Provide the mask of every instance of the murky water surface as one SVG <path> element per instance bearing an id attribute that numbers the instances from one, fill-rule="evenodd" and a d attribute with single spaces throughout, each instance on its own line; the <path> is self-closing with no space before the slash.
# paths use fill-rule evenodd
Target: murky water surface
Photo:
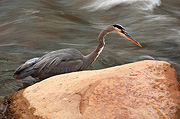
<path id="1" fill-rule="evenodd" d="M 180 78 L 180 4 L 179 0 L 135 0 L 50 0 L 25 0 L 1 0 L 0 3 L 0 100 L 22 88 L 33 84 L 38 81 L 30 77 L 20 80 L 15 80 L 12 76 L 15 69 L 27 60 L 34 57 L 38 57 L 48 52 L 64 48 L 75 48 L 81 51 L 85 55 L 91 52 L 97 46 L 97 37 L 101 30 L 112 24 L 120 24 L 124 26 L 130 35 L 142 44 L 143 48 L 137 46 L 131 42 L 123 38 L 116 34 L 109 34 L 106 38 L 106 45 L 104 50 L 97 60 L 88 68 L 89 70 L 96 69 L 100 69 L 115 66 L 147 59 L 152 59 L 170 62 L 175 68 Z"/>

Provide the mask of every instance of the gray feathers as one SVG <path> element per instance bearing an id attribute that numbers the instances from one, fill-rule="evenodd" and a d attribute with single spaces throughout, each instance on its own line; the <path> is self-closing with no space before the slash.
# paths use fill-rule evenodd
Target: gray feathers
<path id="1" fill-rule="evenodd" d="M 33 70 L 32 69 L 34 64 L 38 62 L 37 61 L 40 59 L 38 58 L 35 58 L 31 59 L 25 62 L 24 64 L 17 68 L 14 74 L 14 78 L 18 79 L 22 79 L 32 74 L 33 72 Z"/>
<path id="2" fill-rule="evenodd" d="M 59 50 L 51 52 L 45 55 L 40 58 L 34 58 L 27 61 L 16 70 L 14 74 L 14 78 L 20 79 L 24 78 L 28 76 L 36 77 L 42 79 L 47 78 L 54 75 L 66 73 L 80 70 L 82 65 L 83 65 L 83 56 L 78 50 L 74 49 L 61 49 L 63 50 Z"/>

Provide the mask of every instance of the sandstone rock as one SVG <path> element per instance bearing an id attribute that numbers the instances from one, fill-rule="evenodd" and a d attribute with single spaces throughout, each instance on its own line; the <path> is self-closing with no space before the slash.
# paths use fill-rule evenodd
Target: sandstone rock
<path id="1" fill-rule="evenodd" d="M 175 71 L 173 67 L 169 63 L 161 61 L 143 61 L 110 68 L 99 70 L 77 72 L 55 76 L 42 81 L 31 86 L 23 90 L 17 92 L 12 96 L 10 98 L 10 104 L 6 113 L 11 117 L 25 119 L 164 119 L 180 119 L 180 85 Z"/>

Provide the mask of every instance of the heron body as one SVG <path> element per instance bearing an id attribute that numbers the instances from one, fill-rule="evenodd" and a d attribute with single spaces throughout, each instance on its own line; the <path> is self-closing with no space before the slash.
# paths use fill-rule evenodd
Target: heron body
<path id="1" fill-rule="evenodd" d="M 34 58 L 27 61 L 18 68 L 17 69 L 14 74 L 14 78 L 18 79 L 22 79 L 28 76 L 31 76 L 37 78 L 44 79 L 55 75 L 67 73 L 71 72 L 80 71 L 85 69 L 96 60 L 97 57 L 99 56 L 103 49 L 105 44 L 105 40 L 104 37 L 109 33 L 113 32 L 117 33 L 126 38 L 132 41 L 139 46 L 142 47 L 139 43 L 130 36 L 121 25 L 112 25 L 102 31 L 99 35 L 98 40 L 98 44 L 95 50 L 89 54 L 85 56 L 79 51 L 75 49 L 63 49 L 50 52 L 39 58 Z"/>

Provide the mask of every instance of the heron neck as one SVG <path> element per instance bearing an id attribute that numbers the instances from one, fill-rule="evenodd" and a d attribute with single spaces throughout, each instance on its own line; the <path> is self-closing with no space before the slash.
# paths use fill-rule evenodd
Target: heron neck
<path id="1" fill-rule="evenodd" d="M 100 54 L 104 48 L 105 44 L 105 39 L 104 38 L 110 31 L 106 29 L 104 30 L 99 34 L 98 39 L 98 44 L 95 50 L 86 56 L 84 58 L 84 65 L 82 69 L 85 69 L 91 64 L 95 61 Z"/>

